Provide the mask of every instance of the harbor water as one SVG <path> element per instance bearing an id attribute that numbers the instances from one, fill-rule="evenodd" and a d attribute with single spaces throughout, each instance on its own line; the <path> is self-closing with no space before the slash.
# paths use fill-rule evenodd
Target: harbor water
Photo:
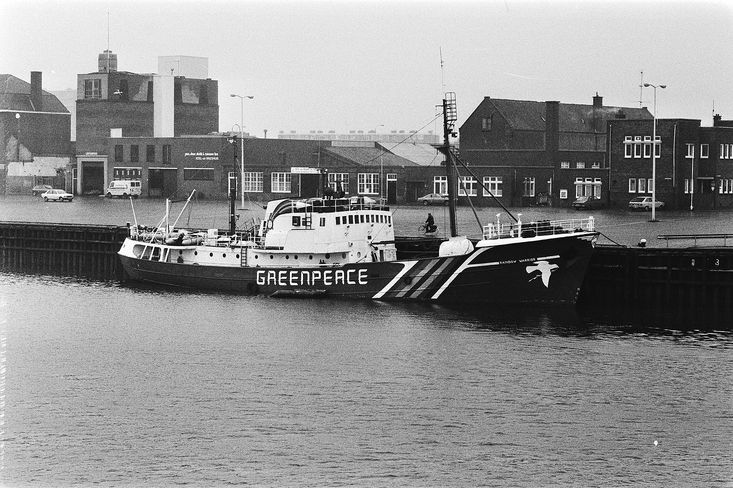
<path id="1" fill-rule="evenodd" d="M 9 487 L 226 486 L 610 486 L 733 486 L 733 332 L 699 324 L 654 324 L 563 309 L 494 309 L 457 310 L 435 305 L 310 299 L 279 300 L 36 275 L 0 273 L 0 485 Z M 0 201 L 0 220 L 53 221 L 109 224 L 121 218 L 130 221 L 129 202 L 85 199 L 68 204 L 16 203 L 23 199 Z M 642 215 L 609 212 L 598 217 L 615 239 L 651 238 Z M 394 219 L 408 230 L 427 212 L 423 208 L 399 208 Z M 135 215 L 147 224 L 156 224 L 161 210 L 142 201 Z M 704 214 L 710 232 L 731 232 L 726 215 Z M 688 217 L 682 214 L 660 214 L 670 228 Z M 442 210 L 435 210 L 436 222 L 443 228 Z"/>

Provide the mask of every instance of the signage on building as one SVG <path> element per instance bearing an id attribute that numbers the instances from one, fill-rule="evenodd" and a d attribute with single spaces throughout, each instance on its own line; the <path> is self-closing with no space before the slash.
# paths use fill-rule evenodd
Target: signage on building
<path id="1" fill-rule="evenodd" d="M 219 152 L 185 152 L 183 157 L 199 161 L 219 161 Z"/>
<path id="2" fill-rule="evenodd" d="M 319 168 L 301 167 L 291 167 L 291 173 L 294 174 L 320 174 L 320 171 L 321 172 Z"/>

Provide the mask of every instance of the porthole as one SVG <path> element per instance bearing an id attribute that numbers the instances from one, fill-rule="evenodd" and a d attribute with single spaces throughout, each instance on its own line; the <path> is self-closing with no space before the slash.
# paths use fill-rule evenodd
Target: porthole
<path id="1" fill-rule="evenodd" d="M 196 251 L 194 251 L 194 255 L 197 255 L 199 253 Z"/>
<path id="2" fill-rule="evenodd" d="M 326 253 L 325 256 L 326 259 L 330 259 L 330 253 Z"/>
<path id="3" fill-rule="evenodd" d="M 213 257 L 213 253 L 214 252 L 210 253 L 210 257 Z"/>
<path id="4" fill-rule="evenodd" d="M 239 259 L 240 255 L 239 257 L 239 254 L 236 254 L 235 257 L 235 259 Z"/>
<path id="5" fill-rule="evenodd" d="M 289 260 L 289 255 L 286 255 L 285 258 L 287 260 Z"/>
<path id="6" fill-rule="evenodd" d="M 313 256 L 311 255 L 309 255 L 309 260 L 312 260 L 313 258 Z"/>
<path id="7" fill-rule="evenodd" d="M 298 258 L 297 254 L 296 256 L 295 254 L 294 259 L 297 260 Z"/>
<path id="8" fill-rule="evenodd" d="M 224 258 L 226 258 L 226 253 L 223 253 L 222 256 Z"/>
<path id="9" fill-rule="evenodd" d="M 256 255 L 254 256 L 256 260 L 259 259 L 259 255 Z"/>
<path id="10" fill-rule="evenodd" d="M 179 254 L 181 254 L 182 256 L 183 252 L 182 250 L 181 250 L 179 250 Z"/>
<path id="11" fill-rule="evenodd" d="M 274 259 L 274 256 L 272 255 L 270 255 L 270 259 Z"/>
<path id="12" fill-rule="evenodd" d="M 344 260 L 347 256 L 347 254 L 346 253 L 342 253 L 342 258 L 344 258 Z"/>

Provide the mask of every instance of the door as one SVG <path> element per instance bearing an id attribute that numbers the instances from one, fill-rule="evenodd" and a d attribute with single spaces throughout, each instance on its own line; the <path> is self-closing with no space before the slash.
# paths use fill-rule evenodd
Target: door
<path id="1" fill-rule="evenodd" d="M 397 200 L 397 174 L 387 174 L 387 204 L 395 204 Z"/>

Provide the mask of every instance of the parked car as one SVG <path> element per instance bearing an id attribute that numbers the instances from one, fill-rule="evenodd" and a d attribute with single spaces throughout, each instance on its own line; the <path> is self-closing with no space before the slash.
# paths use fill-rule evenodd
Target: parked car
<path id="1" fill-rule="evenodd" d="M 431 193 L 420 197 L 416 200 L 424 205 L 448 205 L 448 196 L 442 195 L 435 193 Z"/>
<path id="2" fill-rule="evenodd" d="M 38 196 L 47 191 L 52 189 L 52 186 L 43 184 L 41 185 L 37 185 L 33 187 L 31 191 L 33 196 Z"/>
<path id="3" fill-rule="evenodd" d="M 582 196 L 573 201 L 572 206 L 577 210 L 585 209 L 586 210 L 597 208 L 599 207 L 599 201 L 591 196 Z"/>
<path id="4" fill-rule="evenodd" d="M 628 204 L 628 208 L 632 210 L 646 210 L 650 211 L 652 207 L 652 197 L 647 196 L 645 197 L 636 197 L 631 200 Z M 664 206 L 664 202 L 657 200 L 654 204 L 655 209 L 659 209 Z"/>
<path id="5" fill-rule="evenodd" d="M 40 195 L 44 201 L 48 202 L 49 201 L 66 201 L 71 202 L 73 199 L 73 195 L 63 190 L 59 189 L 51 189 Z"/>

